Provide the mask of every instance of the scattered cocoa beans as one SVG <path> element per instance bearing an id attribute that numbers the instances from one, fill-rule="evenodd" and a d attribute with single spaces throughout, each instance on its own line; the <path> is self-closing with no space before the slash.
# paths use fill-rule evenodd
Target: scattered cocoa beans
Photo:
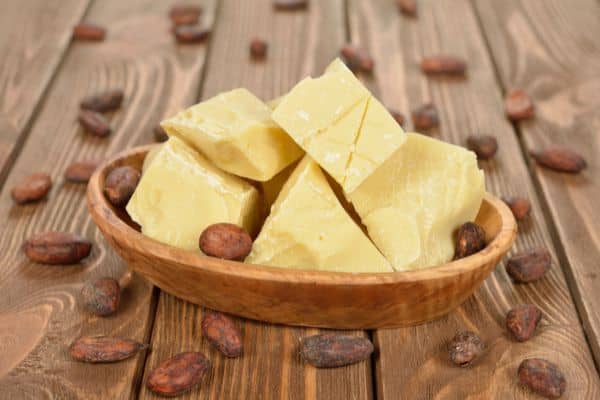
<path id="1" fill-rule="evenodd" d="M 522 342 L 529 340 L 533 335 L 536 329 L 536 328 L 542 317 L 542 312 L 538 307 L 532 304 L 521 304 L 508 311 L 506 318 L 506 324 L 507 328 L 512 334 L 517 341 Z"/>
<path id="2" fill-rule="evenodd" d="M 128 202 L 135 190 L 140 179 L 141 174 L 138 170 L 130 166 L 121 166 L 110 171 L 107 176 L 104 183 L 104 194 L 111 203 L 116 206 L 123 206 Z"/>
<path id="3" fill-rule="evenodd" d="M 519 221 L 524 219 L 530 214 L 531 210 L 531 205 L 530 201 L 526 198 L 522 197 L 511 197 L 507 198 L 503 198 L 503 201 L 508 205 L 512 212 L 516 220 Z"/>
<path id="4" fill-rule="evenodd" d="M 434 55 L 423 58 L 420 65 L 423 72 L 429 75 L 438 75 L 442 74 L 451 75 L 464 75 L 468 66 L 464 60 L 454 56 L 443 54 L 438 55 Z"/>
<path id="5" fill-rule="evenodd" d="M 87 183 L 97 168 L 99 163 L 94 161 L 80 161 L 78 162 L 74 162 L 69 165 L 65 171 L 64 176 L 67 181 L 74 183 Z"/>
<path id="6" fill-rule="evenodd" d="M 516 283 L 529 283 L 541 279 L 550 268 L 551 264 L 551 257 L 549 251 L 543 248 L 535 248 L 530 250 L 519 253 L 510 258 L 506 264 L 506 271 Z"/>
<path id="7" fill-rule="evenodd" d="M 104 41 L 106 33 L 106 29 L 100 26 L 94 24 L 88 23 L 80 23 L 74 27 L 73 32 L 73 40 L 96 41 Z"/>
<path id="8" fill-rule="evenodd" d="M 268 44 L 265 40 L 258 38 L 254 38 L 250 43 L 249 49 L 250 51 L 250 55 L 253 60 L 264 60 L 266 57 L 268 48 Z"/>
<path id="9" fill-rule="evenodd" d="M 157 124 L 153 130 L 154 136 L 154 140 L 157 142 L 164 142 L 168 140 L 168 136 L 166 132 L 162 126 Z"/>
<path id="10" fill-rule="evenodd" d="M 203 377 L 209 374 L 211 369 L 211 363 L 201 352 L 185 352 L 177 355 L 160 363 L 158 367 L 151 371 L 146 384 L 149 390 L 159 395 L 169 397 L 177 396 L 191 389 L 200 383 Z"/>
<path id="11" fill-rule="evenodd" d="M 252 240 L 249 234 L 242 228 L 236 225 L 228 223 L 218 223 L 209 226 L 203 231 L 199 239 L 199 246 L 201 251 L 206 255 L 223 259 L 243 261 L 250 252 L 252 248 Z"/>
<path id="12" fill-rule="evenodd" d="M 413 17 L 417 15 L 417 7 L 416 0 L 396 0 L 396 3 L 399 10 L 402 14 Z"/>
<path id="13" fill-rule="evenodd" d="M 52 187 L 52 181 L 50 176 L 45 173 L 35 173 L 24 178 L 15 185 L 11 190 L 11 195 L 14 201 L 18 204 L 24 204 L 41 200 L 46 196 Z"/>
<path id="14" fill-rule="evenodd" d="M 183 25 L 177 26 L 174 30 L 174 34 L 176 39 L 178 43 L 183 44 L 192 44 L 201 43 L 205 41 L 210 35 L 210 30 L 198 26 L 192 25 Z"/>
<path id="15" fill-rule="evenodd" d="M 504 103 L 505 111 L 508 118 L 513 121 L 517 121 L 534 117 L 534 105 L 530 97 L 522 90 L 516 89 L 508 92 L 506 95 Z"/>
<path id="16" fill-rule="evenodd" d="M 308 8 L 308 0 L 274 0 L 273 5 L 276 10 L 286 11 L 290 11 L 301 10 Z"/>
<path id="17" fill-rule="evenodd" d="M 71 345 L 69 351 L 72 358 L 78 361 L 90 363 L 110 363 L 124 360 L 133 356 L 139 351 L 148 347 L 148 346 L 137 342 L 131 339 L 117 337 L 97 336 L 82 336 L 75 340 Z"/>
<path id="18" fill-rule="evenodd" d="M 587 162 L 581 155 L 563 146 L 557 145 L 552 145 L 541 151 L 532 151 L 531 154 L 538 164 L 542 166 L 559 172 L 574 173 L 578 173 L 587 167 Z"/>
<path id="19" fill-rule="evenodd" d="M 70 233 L 50 231 L 32 236 L 26 240 L 23 246 L 24 253 L 31 261 L 43 264 L 62 265 L 74 264 L 79 262 L 90 254 L 92 245 L 90 241 L 78 235 Z"/>
<path id="20" fill-rule="evenodd" d="M 80 104 L 81 109 L 94 111 L 102 113 L 104 112 L 113 111 L 117 109 L 121 106 L 123 100 L 124 94 L 122 90 L 117 89 L 113 89 L 95 95 L 89 96 L 83 99 Z"/>
<path id="21" fill-rule="evenodd" d="M 80 110 L 78 117 L 79 122 L 84 129 L 88 132 L 96 136 L 101 137 L 106 137 L 113 131 L 108 121 L 102 114 L 95 111 L 87 110 Z"/>
<path id="22" fill-rule="evenodd" d="M 454 260 L 466 257 L 475 253 L 485 248 L 486 244 L 485 237 L 485 233 L 484 229 L 475 223 L 471 222 L 466 222 L 458 230 L 456 236 L 456 242 L 455 247 Z"/>
<path id="23" fill-rule="evenodd" d="M 237 325 L 231 317 L 225 314 L 216 311 L 206 310 L 203 317 L 202 324 L 202 331 L 203 335 L 211 345 L 227 357 L 237 357 L 241 355 L 243 350 L 242 335 L 240 330 Z"/>
<path id="24" fill-rule="evenodd" d="M 169 16 L 174 26 L 187 25 L 192 25 L 198 23 L 200 15 L 203 13 L 202 7 L 194 5 L 175 5 L 171 8 Z"/>
<path id="25" fill-rule="evenodd" d="M 485 350 L 486 346 L 479 336 L 473 332 L 469 331 L 462 331 L 457 333 L 448 345 L 448 349 L 450 360 L 455 364 L 459 366 L 464 367 L 471 365 L 476 359 L 480 357 Z"/>
<path id="26" fill-rule="evenodd" d="M 88 283 L 82 289 L 81 294 L 84 306 L 91 312 L 100 316 L 107 316 L 114 313 L 119 306 L 121 289 L 119 282 L 113 278 L 107 277 L 103 277 Z"/>
<path id="27" fill-rule="evenodd" d="M 340 54 L 344 62 L 351 71 L 356 72 L 372 73 L 374 66 L 374 60 L 365 49 L 350 44 L 346 44 L 340 51 Z"/>
<path id="28" fill-rule="evenodd" d="M 420 130 L 428 130 L 437 127 L 439 124 L 439 117 L 436 109 L 434 105 L 429 103 L 422 106 L 412 111 L 412 118 L 413 124 L 415 129 Z"/>
<path id="29" fill-rule="evenodd" d="M 560 398 L 566 389 L 566 379 L 562 373 L 556 365 L 546 360 L 537 358 L 531 358 L 523 360 L 518 369 L 518 375 L 519 381 L 533 391 L 540 395 L 550 398 Z"/>
<path id="30" fill-rule="evenodd" d="M 478 159 L 485 160 L 492 158 L 496 153 L 498 149 L 498 144 L 496 138 L 488 135 L 482 136 L 469 136 L 466 143 L 468 149 L 476 153 Z"/>
<path id="31" fill-rule="evenodd" d="M 339 367 L 356 363 L 367 359 L 372 353 L 374 349 L 373 345 L 367 338 L 337 334 L 319 334 L 302 339 L 300 345 L 300 354 L 305 361 L 314 366 L 320 368 L 330 368 Z"/>
<path id="32" fill-rule="evenodd" d="M 396 110 L 390 109 L 388 107 L 388 111 L 390 114 L 396 121 L 401 127 L 403 127 L 405 122 L 405 116 L 400 112 Z"/>

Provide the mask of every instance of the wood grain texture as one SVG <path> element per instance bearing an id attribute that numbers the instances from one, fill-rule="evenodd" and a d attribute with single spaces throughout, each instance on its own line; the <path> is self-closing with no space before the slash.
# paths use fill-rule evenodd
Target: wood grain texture
<path id="1" fill-rule="evenodd" d="M 3 355 L 0 364 L 0 397 L 19 399 L 59 398 L 64 399 L 126 399 L 136 394 L 145 354 L 115 365 L 93 365 L 77 363 L 69 359 L 66 348 L 80 334 L 122 335 L 147 342 L 154 309 L 152 286 L 140 278 L 135 278 L 123 293 L 120 310 L 113 316 L 106 318 L 95 317 L 83 310 L 78 300 L 78 295 L 85 281 L 102 276 L 119 277 L 124 271 L 124 264 L 107 246 L 89 218 L 84 198 L 85 186 L 65 182 L 62 175 L 68 165 L 75 160 L 100 159 L 132 145 L 151 141 L 153 126 L 164 116 L 188 104 L 195 98 L 205 55 L 205 45 L 183 47 L 176 45 L 169 31 L 168 9 L 173 2 L 103 0 L 93 4 L 86 18 L 107 27 L 109 35 L 102 43 L 77 42 L 73 44 L 54 80 L 21 154 L 8 177 L 6 187 L 0 197 L 0 261 L 2 268 L 0 308 L 0 351 Z M 92 254 L 79 265 L 60 267 L 33 264 L 26 259 L 20 250 L 21 243 L 32 234 L 50 229 L 76 232 L 94 240 Z M 115 133 L 104 140 L 84 133 L 76 122 L 79 103 L 83 97 L 110 88 L 122 88 L 126 94 L 122 109 L 109 115 Z M 55 183 L 47 201 L 25 206 L 14 206 L 7 189 L 22 177 L 39 170 L 50 173 Z M 210 25 L 214 12 L 215 1 L 205 0 L 205 17 Z"/>
<path id="2" fill-rule="evenodd" d="M 375 331 L 374 336 L 380 354 L 376 362 L 377 398 L 444 399 L 530 398 L 531 394 L 517 384 L 516 371 L 520 362 L 527 357 L 542 357 L 558 363 L 569 381 L 565 399 L 590 399 L 600 397 L 600 382 L 562 271 L 555 260 L 551 269 L 544 279 L 534 284 L 513 285 L 501 264 L 476 293 L 456 312 L 435 322 L 412 328 Z M 497 137 L 500 149 L 495 159 L 480 164 L 485 171 L 488 190 L 498 195 L 523 195 L 532 199 L 533 211 L 531 218 L 521 223 L 515 251 L 526 249 L 534 245 L 545 245 L 554 253 L 547 227 L 512 128 L 503 115 L 502 95 L 494 76 L 494 67 L 487 52 L 476 18 L 469 2 L 460 0 L 424 0 L 419 3 L 419 19 L 402 18 L 396 11 L 393 2 L 351 0 L 349 14 L 352 41 L 369 49 L 376 61 L 375 78 L 368 82 L 385 103 L 405 113 L 425 102 L 432 101 L 440 112 L 440 129 L 432 134 L 454 143 L 463 144 L 469 134 L 488 134 Z M 456 331 L 465 329 L 477 331 L 490 347 L 479 363 L 467 369 L 451 366 L 445 347 Z M 524 302 L 538 304 L 545 315 L 536 336 L 527 343 L 516 343 L 509 336 L 504 326 L 506 313 L 512 306 Z M 467 78 L 427 78 L 419 71 L 419 63 L 423 56 L 447 52 L 468 60 Z"/>
<path id="3" fill-rule="evenodd" d="M 145 375 L 162 360 L 180 351 L 198 349 L 206 352 L 215 365 L 211 379 L 181 398 L 231 400 L 244 399 L 372 399 L 371 363 L 365 362 L 339 369 L 321 370 L 305 366 L 297 357 L 297 343 L 301 337 L 319 332 L 314 329 L 291 328 L 248 321 L 241 321 L 246 346 L 244 355 L 238 359 L 225 359 L 213 350 L 209 350 L 200 330 L 202 311 L 198 307 L 161 293 L 156 316 L 151 346 L 153 350 L 147 361 Z M 265 99 L 273 98 L 289 90 L 298 80 L 309 74 L 319 74 L 331 59 L 335 57 L 345 37 L 343 4 L 340 0 L 311 2 L 308 11 L 274 12 L 271 0 L 225 0 L 220 3 L 217 26 L 211 40 L 219 45 L 212 46 L 201 98 L 207 98 L 219 92 L 243 86 Z M 250 62 L 248 45 L 254 36 L 265 38 L 269 44 L 267 59 L 263 62 Z M 141 399 L 155 398 L 144 386 L 139 394 Z M 349 334 L 366 335 L 361 330 Z"/>
<path id="4" fill-rule="evenodd" d="M 0 58 L 2 62 L 0 69 L 0 187 L 22 143 L 29 123 L 69 44 L 73 26 L 81 20 L 90 0 L 66 0 L 61 3 L 61 8 L 44 0 L 13 1 L 5 0 L 0 7 Z"/>
<path id="5" fill-rule="evenodd" d="M 594 352 L 597 366 L 600 366 L 600 277 L 600 215 L 597 204 L 600 194 L 600 115 L 598 111 L 600 104 L 600 44 L 597 39 L 600 35 L 600 3 L 592 0 L 579 0 L 566 2 L 537 0 L 524 2 L 518 1 L 505 1 L 501 2 L 478 0 L 474 2 L 492 54 L 497 63 L 501 83 L 505 89 L 516 87 L 525 89 L 536 103 L 536 119 L 519 124 L 523 144 L 527 150 L 537 150 L 551 144 L 563 144 L 582 154 L 588 162 L 588 169 L 576 176 L 558 173 L 532 165 L 532 170 L 540 186 L 560 240 L 562 264 L 571 287 L 590 343 Z"/>

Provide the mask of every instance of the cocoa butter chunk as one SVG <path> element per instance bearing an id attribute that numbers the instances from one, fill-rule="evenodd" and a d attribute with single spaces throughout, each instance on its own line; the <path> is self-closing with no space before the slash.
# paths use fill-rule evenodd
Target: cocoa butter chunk
<path id="1" fill-rule="evenodd" d="M 467 68 L 466 62 L 462 59 L 454 56 L 442 54 L 425 57 L 421 62 L 421 69 L 425 74 L 432 75 L 444 74 L 449 75 L 464 75 Z"/>
<path id="2" fill-rule="evenodd" d="M 130 166 L 123 166 L 113 169 L 107 176 L 104 183 L 104 193 L 111 203 L 116 206 L 122 206 L 126 204 L 133 194 L 140 180 L 140 172 L 136 169 Z"/>
<path id="3" fill-rule="evenodd" d="M 80 110 L 78 116 L 78 120 L 80 124 L 87 132 L 99 137 L 106 137 L 113 131 L 108 121 L 102 114 L 95 111 L 87 110 Z"/>
<path id="4" fill-rule="evenodd" d="M 94 172 L 97 168 L 99 163 L 95 161 L 80 161 L 78 162 L 74 162 L 67 167 L 64 174 L 65 179 L 70 182 L 75 183 L 85 183 L 89 181 Z"/>
<path id="5" fill-rule="evenodd" d="M 146 384 L 149 390 L 159 395 L 167 397 L 177 396 L 191 389 L 196 386 L 201 382 L 202 378 L 210 373 L 211 367 L 210 361 L 200 352 L 184 352 L 164 361 L 150 373 Z"/>
<path id="6" fill-rule="evenodd" d="M 110 363 L 124 360 L 133 356 L 139 351 L 147 346 L 130 339 L 117 337 L 97 336 L 82 336 L 75 340 L 70 347 L 69 352 L 73 360 L 90 363 Z"/>
<path id="7" fill-rule="evenodd" d="M 35 173 L 28 176 L 19 181 L 11 190 L 11 195 L 14 201 L 18 204 L 24 204 L 41 200 L 46 197 L 52 186 L 52 181 L 49 175 L 45 173 Z"/>
<path id="8" fill-rule="evenodd" d="M 552 145 L 541 151 L 532 151 L 531 154 L 538 164 L 542 166 L 559 172 L 574 173 L 578 173 L 587 167 L 587 162 L 582 156 L 572 150 L 560 145 Z"/>
<path id="9" fill-rule="evenodd" d="M 300 353 L 302 357 L 306 362 L 319 368 L 330 368 L 339 367 L 356 363 L 364 360 L 370 357 L 374 349 L 373 345 L 367 338 L 337 334 L 320 334 L 302 339 L 300 347 Z"/>
<path id="10" fill-rule="evenodd" d="M 102 316 L 106 316 L 114 313 L 117 309 L 120 302 L 120 295 L 121 289 L 119 283 L 116 279 L 108 277 L 103 277 L 88 283 L 83 287 L 81 294 L 84 305 L 88 310 L 97 315 Z"/>
<path id="11" fill-rule="evenodd" d="M 533 335 L 539 322 L 540 322 L 542 315 L 541 310 L 536 306 L 532 304 L 521 304 L 508 311 L 506 318 L 506 325 L 508 330 L 510 331 L 517 341 L 523 342 L 529 340 Z"/>
<path id="12" fill-rule="evenodd" d="M 414 128 L 417 130 L 428 130 L 439 126 L 439 118 L 437 110 L 433 104 L 426 104 L 412 111 L 412 117 Z"/>
<path id="13" fill-rule="evenodd" d="M 123 99 L 124 95 L 122 90 L 118 89 L 113 89 L 90 96 L 83 99 L 80 105 L 82 109 L 90 110 L 98 112 L 105 112 L 112 111 L 117 109 L 121 106 Z"/>
<path id="14" fill-rule="evenodd" d="M 104 41 L 106 34 L 106 29 L 98 25 L 93 24 L 89 23 L 80 23 L 74 27 L 73 32 L 73 40 L 92 41 Z"/>
<path id="15" fill-rule="evenodd" d="M 485 232 L 482 227 L 472 222 L 467 222 L 460 227 L 457 232 L 454 260 L 466 257 L 475 253 L 485 248 L 486 244 L 485 239 Z"/>
<path id="16" fill-rule="evenodd" d="M 241 261 L 249 254 L 252 248 L 252 239 L 246 230 L 234 224 L 228 223 L 218 223 L 209 226 L 203 231 L 199 239 L 199 246 L 201 251 L 205 254 L 214 257 L 230 260 L 236 260 Z"/>
<path id="17" fill-rule="evenodd" d="M 524 90 L 515 89 L 507 92 L 504 102 L 505 112 L 508 118 L 513 121 L 517 121 L 532 118 L 535 112 L 534 105 L 531 99 Z"/>
<path id="18" fill-rule="evenodd" d="M 26 255 L 31 261 L 43 264 L 54 264 L 61 265 L 74 264 L 79 262 L 90 254 L 92 245 L 90 241 L 76 234 L 50 231 L 32 236 L 25 241 L 23 248 Z"/>
<path id="19" fill-rule="evenodd" d="M 560 398 L 565 391 L 567 383 L 565 377 L 556 365 L 546 360 L 537 358 L 532 358 L 523 360 L 518 369 L 518 376 L 520 383 L 526 386 L 537 394 L 550 398 Z"/>
<path id="20" fill-rule="evenodd" d="M 480 357 L 485 350 L 485 344 L 476 333 L 469 331 L 461 331 L 463 332 L 458 332 L 450 342 L 448 348 L 450 360 L 457 365 L 463 367 L 471 365 L 476 359 Z"/>
<path id="21" fill-rule="evenodd" d="M 541 279 L 551 267 L 551 257 L 549 251 L 544 248 L 535 248 L 530 250 L 519 253 L 510 258 L 506 264 L 506 271 L 516 283 L 529 283 Z"/>
<path id="22" fill-rule="evenodd" d="M 227 357 L 237 357 L 241 355 L 243 346 L 242 341 L 242 335 L 240 330 L 232 318 L 222 312 L 206 310 L 202 322 L 202 332 L 203 336 L 210 344 Z"/>

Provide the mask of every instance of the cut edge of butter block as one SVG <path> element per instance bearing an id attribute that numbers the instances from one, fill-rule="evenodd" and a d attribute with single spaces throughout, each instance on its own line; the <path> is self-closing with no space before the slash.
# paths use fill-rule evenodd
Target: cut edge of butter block
<path id="1" fill-rule="evenodd" d="M 159 149 L 148 166 L 126 208 L 130 217 L 142 227 L 142 233 L 158 241 L 187 250 L 198 250 L 198 239 L 202 231 L 211 224 L 225 222 L 231 223 L 244 227 L 251 235 L 258 230 L 261 200 L 257 189 L 242 179 L 220 170 L 200 154 L 176 137 L 170 137 Z"/>
<path id="2" fill-rule="evenodd" d="M 144 158 L 142 166 L 142 174 L 146 171 L 156 156 L 156 155 L 160 150 L 162 146 L 162 144 L 158 145 L 157 145 L 151 149 L 147 152 L 145 157 Z"/>
<path id="3" fill-rule="evenodd" d="M 350 272 L 358 273 L 375 272 L 393 272 L 390 264 L 346 212 L 338 200 L 320 168 L 309 156 L 305 156 L 285 184 L 253 245 L 252 251 L 245 261 L 249 263 L 267 265 L 285 268 L 295 268 L 309 270 Z"/>

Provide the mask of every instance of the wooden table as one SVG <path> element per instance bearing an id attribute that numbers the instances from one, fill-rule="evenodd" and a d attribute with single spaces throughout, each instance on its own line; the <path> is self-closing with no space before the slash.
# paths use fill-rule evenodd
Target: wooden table
<path id="1" fill-rule="evenodd" d="M 5 0 L 0 8 L 0 222 L 0 399 L 96 399 L 155 398 L 143 385 L 149 370 L 164 358 L 184 350 L 201 350 L 214 361 L 211 377 L 182 399 L 518 399 L 535 397 L 517 384 L 516 369 L 523 358 L 538 356 L 556 362 L 565 373 L 569 386 L 564 399 L 600 399 L 600 277 L 600 150 L 600 4 L 595 0 L 421 0 L 417 19 L 399 14 L 393 0 L 312 0 L 308 11 L 274 12 L 270 0 L 198 0 L 204 7 L 203 23 L 212 26 L 212 37 L 207 44 L 180 46 L 174 43 L 167 14 L 173 1 L 135 0 L 63 0 L 59 3 L 42 0 Z M 320 330 L 277 326 L 242 320 L 246 354 L 241 359 L 224 359 L 207 345 L 200 335 L 201 308 L 172 297 L 136 277 L 126 291 L 118 314 L 104 319 L 83 312 L 77 298 L 84 282 L 104 275 L 119 277 L 126 267 L 105 243 L 87 214 L 83 187 L 63 181 L 63 169 L 74 160 L 101 159 L 128 147 L 152 141 L 152 128 L 166 116 L 221 91 L 243 86 L 267 100 L 286 92 L 302 77 L 320 72 L 348 40 L 369 50 L 376 61 L 374 76 L 364 81 L 384 103 L 408 115 L 411 109 L 430 101 L 441 111 L 441 126 L 433 135 L 460 145 L 470 133 L 495 135 L 501 148 L 493 161 L 481 162 L 492 194 L 529 196 L 533 203 L 533 215 L 521 225 L 514 252 L 539 245 L 550 249 L 554 257 L 553 269 L 541 282 L 525 285 L 513 285 L 502 265 L 465 304 L 447 317 L 419 327 L 351 333 L 371 337 L 378 351 L 370 361 L 339 369 L 319 370 L 303 365 L 295 350 L 299 338 Z M 81 265 L 63 267 L 32 264 L 19 251 L 22 241 L 33 233 L 52 229 L 82 233 L 96 242 L 92 253 Z M 152 351 L 116 365 L 90 365 L 70 361 L 65 348 L 80 334 L 124 335 L 149 343 Z M 109 117 L 116 131 L 106 140 L 85 135 L 75 120 L 82 97 L 108 88 L 124 88 L 125 105 Z M 563 143 L 575 149 L 588 159 L 589 168 L 577 176 L 557 173 L 535 167 L 527 153 L 551 143 Z M 480 363 L 462 370 L 449 364 L 445 345 L 459 328 L 477 331 L 489 346 Z M 545 315 L 535 338 L 523 344 L 512 341 L 503 326 L 507 309 L 520 302 L 535 302 Z M 35 205 L 15 206 L 8 191 L 18 179 L 36 171 L 48 171 L 56 181 L 48 199 Z M 417 65 L 423 56 L 443 51 L 469 60 L 467 79 L 426 78 Z M 536 119 L 513 125 L 503 115 L 502 94 L 511 87 L 525 88 L 536 102 Z M 108 38 L 102 43 L 71 42 L 72 26 L 82 19 L 108 27 Z M 267 62 L 249 62 L 248 43 L 255 36 L 266 38 L 270 46 Z"/>

